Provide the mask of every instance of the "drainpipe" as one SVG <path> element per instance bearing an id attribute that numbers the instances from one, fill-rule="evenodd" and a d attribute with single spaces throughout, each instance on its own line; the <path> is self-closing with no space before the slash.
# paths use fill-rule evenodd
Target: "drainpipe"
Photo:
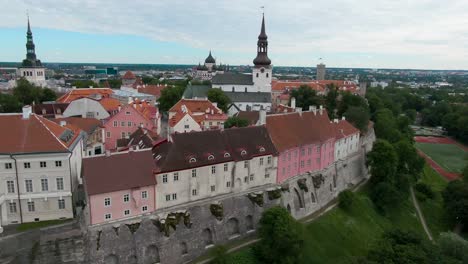
<path id="1" fill-rule="evenodd" d="M 19 182 L 18 165 L 16 158 L 11 154 L 10 153 L 11 160 L 12 158 L 15 162 L 15 166 L 16 182 L 17 183 L 16 185 L 18 197 L 19 206 L 20 218 L 20 222 L 23 223 L 23 219 L 22 208 L 20 195 Z"/>
<path id="2" fill-rule="evenodd" d="M 71 152 L 68 158 L 69 164 L 69 170 L 70 176 L 69 174 L 70 180 L 70 190 L 72 194 L 72 209 L 73 215 L 75 218 L 75 212 L 74 207 L 75 209 L 74 203 L 73 186 L 72 176 L 71 161 L 71 157 L 73 153 Z M 77 176 L 78 178 L 78 175 Z"/>

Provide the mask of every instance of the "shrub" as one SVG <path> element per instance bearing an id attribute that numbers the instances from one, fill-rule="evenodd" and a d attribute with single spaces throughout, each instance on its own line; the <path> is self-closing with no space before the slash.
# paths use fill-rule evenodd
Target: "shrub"
<path id="1" fill-rule="evenodd" d="M 429 199 L 433 199 L 435 196 L 435 194 L 431 187 L 428 184 L 420 182 L 416 184 L 415 184 L 414 188 L 416 191 L 424 196 Z"/>
<path id="2" fill-rule="evenodd" d="M 221 245 L 216 245 L 212 250 L 213 258 L 210 262 L 210 264 L 227 264 L 228 262 L 227 249 L 226 247 Z"/>
<path id="3" fill-rule="evenodd" d="M 350 208 L 355 198 L 355 194 L 351 191 L 350 190 L 346 190 L 339 193 L 338 200 L 339 198 L 339 207 L 345 210 L 351 209 Z"/>

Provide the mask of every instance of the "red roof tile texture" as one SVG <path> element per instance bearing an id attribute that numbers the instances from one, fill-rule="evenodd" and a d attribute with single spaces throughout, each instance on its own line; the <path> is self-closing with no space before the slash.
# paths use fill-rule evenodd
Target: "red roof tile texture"
<path id="1" fill-rule="evenodd" d="M 58 102 L 65 103 L 69 103 L 77 99 L 85 97 L 89 97 L 96 94 L 100 95 L 104 97 L 109 97 L 112 93 L 113 95 L 113 90 L 108 88 L 76 88 L 78 89 L 73 89 L 68 92 L 67 93 L 56 100 Z"/>
<path id="2" fill-rule="evenodd" d="M 83 158 L 83 174 L 86 191 L 88 195 L 93 195 L 131 189 L 139 187 L 154 185 L 157 183 L 153 173 L 155 168 L 151 150 L 147 150 L 123 152 L 114 154 L 108 156 L 104 155 L 96 157 Z"/>
<path id="3" fill-rule="evenodd" d="M 127 71 L 123 76 L 122 79 L 127 79 L 131 80 L 132 79 L 136 79 L 136 78 L 135 74 L 131 71 Z"/>
<path id="4" fill-rule="evenodd" d="M 334 129 L 336 138 L 339 139 L 346 137 L 347 137 L 354 134 L 359 133 L 359 130 L 346 120 L 338 120 L 336 123 L 335 120 L 332 124 L 332 125 Z"/>

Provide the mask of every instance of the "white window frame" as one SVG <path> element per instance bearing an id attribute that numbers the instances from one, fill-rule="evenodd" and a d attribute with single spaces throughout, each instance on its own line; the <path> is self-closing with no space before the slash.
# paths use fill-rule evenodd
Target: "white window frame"
<path id="1" fill-rule="evenodd" d="M 130 194 L 124 194 L 123 197 L 123 201 L 124 203 L 128 203 L 130 200 Z"/>
<path id="2" fill-rule="evenodd" d="M 104 207 L 110 207 L 112 204 L 111 199 L 110 197 L 106 197 L 105 199 L 104 197 Z"/>
<path id="3" fill-rule="evenodd" d="M 141 194 L 141 198 L 144 199 L 148 199 L 148 191 L 144 190 L 146 191 L 142 191 Z"/>

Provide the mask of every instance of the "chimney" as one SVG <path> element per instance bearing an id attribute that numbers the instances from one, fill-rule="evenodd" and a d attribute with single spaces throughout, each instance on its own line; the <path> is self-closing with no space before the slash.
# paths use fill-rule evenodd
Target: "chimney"
<path id="1" fill-rule="evenodd" d="M 345 116 L 342 116 L 342 120 L 346 120 Z"/>
<path id="2" fill-rule="evenodd" d="M 109 157 L 111 154 L 110 150 L 106 150 L 105 153 L 106 157 Z"/>
<path id="3" fill-rule="evenodd" d="M 23 105 L 22 112 L 22 118 L 25 119 L 29 119 L 29 118 L 32 113 L 32 107 L 29 105 L 25 105 L 24 107 Z"/>
<path id="4" fill-rule="evenodd" d="M 291 99 L 291 106 L 290 104 L 291 108 L 295 109 L 296 107 L 296 99 L 297 98 L 293 97 Z"/>
<path id="5" fill-rule="evenodd" d="M 259 125 L 265 125 L 266 123 L 266 111 L 265 109 L 261 109 L 259 112 L 259 119 L 258 121 Z"/>
<path id="6" fill-rule="evenodd" d="M 336 119 L 333 119 L 334 124 L 335 123 L 338 123 L 338 119 L 334 118 Z"/>
<path id="7" fill-rule="evenodd" d="M 311 105 L 310 107 L 309 105 L 309 111 L 314 112 L 315 115 L 317 110 L 317 109 L 315 105 Z"/>
<path id="8" fill-rule="evenodd" d="M 65 120 L 61 120 L 60 122 L 60 126 L 62 127 L 66 126 L 67 122 Z"/>
<path id="9" fill-rule="evenodd" d="M 128 98 L 128 102 L 129 104 L 133 102 L 133 100 L 132 96 L 129 96 Z"/>
<path id="10" fill-rule="evenodd" d="M 323 107 L 324 106 L 320 105 L 320 115 L 324 114 L 323 113 Z"/>

